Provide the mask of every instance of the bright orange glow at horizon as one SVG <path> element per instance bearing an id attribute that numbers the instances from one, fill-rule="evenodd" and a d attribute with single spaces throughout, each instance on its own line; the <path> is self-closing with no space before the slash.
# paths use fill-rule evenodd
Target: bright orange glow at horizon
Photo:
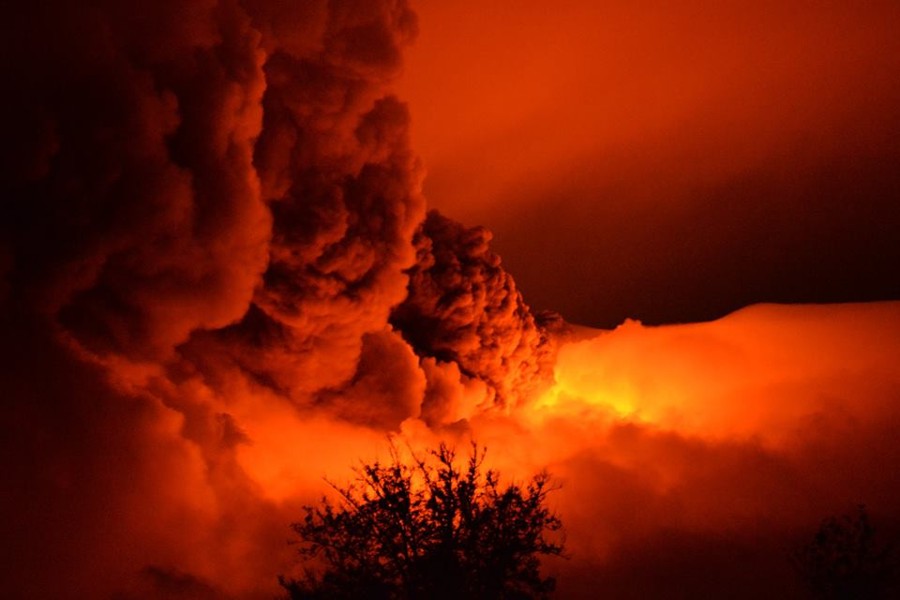
<path id="1" fill-rule="evenodd" d="M 900 353 L 900 303 L 822 306 L 755 305 L 714 322 L 653 327 L 630 322 L 612 331 L 581 332 L 577 340 L 562 343 L 555 367 L 556 384 L 542 396 L 507 413 L 492 411 L 472 414 L 466 431 L 431 430 L 415 417 L 404 422 L 396 442 L 420 453 L 444 440 L 464 452 L 471 438 L 488 447 L 488 467 L 498 468 L 507 480 L 520 480 L 547 466 L 563 485 L 552 501 L 568 522 L 570 548 L 584 561 L 601 564 L 634 535 L 653 536 L 671 526 L 702 536 L 723 528 L 753 526 L 800 528 L 808 517 L 863 500 L 877 511 L 889 510 L 895 484 L 879 481 L 876 455 L 893 456 L 897 451 L 886 438 L 898 418 L 900 382 L 894 357 Z M 341 483 L 350 478 L 352 465 L 387 455 L 386 438 L 367 428 L 356 428 L 327 419 L 305 420 L 267 410 L 257 418 L 240 418 L 252 443 L 241 450 L 241 464 L 267 497 L 287 507 L 329 492 L 321 477 Z M 639 518 L 620 514 L 632 502 L 652 511 Z M 342 441 L 325 456 L 316 451 L 336 438 Z M 582 503 L 589 494 L 598 505 L 590 511 Z M 768 490 L 748 488 L 745 479 Z"/>
<path id="2" fill-rule="evenodd" d="M 863 420 L 892 409 L 895 362 L 891 348 L 900 349 L 900 312 L 895 302 L 869 305 L 797 306 L 756 305 L 709 323 L 647 327 L 629 321 L 613 331 L 598 332 L 594 337 L 564 344 L 557 355 L 554 386 L 524 410 L 539 419 L 594 416 L 614 422 L 632 423 L 709 439 L 753 439 L 776 448 L 788 443 L 798 425 L 820 414 L 846 410 Z"/>

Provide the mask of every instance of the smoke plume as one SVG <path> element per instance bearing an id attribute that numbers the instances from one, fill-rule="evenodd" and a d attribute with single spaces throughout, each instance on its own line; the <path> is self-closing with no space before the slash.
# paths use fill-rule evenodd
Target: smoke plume
<path id="1" fill-rule="evenodd" d="M 389 90 L 418 27 L 406 0 L 321 0 L 287 3 L 274 0 L 58 1 L 8 6 L 2 39 L 2 193 L 5 215 L 0 226 L 0 362 L 3 540 L 1 588 L 12 597 L 113 598 L 270 598 L 278 592 L 277 575 L 296 568 L 287 525 L 326 489 L 322 475 L 338 480 L 356 460 L 377 456 L 389 432 L 401 435 L 413 446 L 474 438 L 489 447 L 490 462 L 514 478 L 547 466 L 564 481 L 556 501 L 569 528 L 573 561 L 550 567 L 564 574 L 569 597 L 605 588 L 622 596 L 647 571 L 696 575 L 722 556 L 751 556 L 773 586 L 785 581 L 770 550 L 819 514 L 844 502 L 869 501 L 875 514 L 896 520 L 897 478 L 877 467 L 900 458 L 891 436 L 896 420 L 897 306 L 749 310 L 716 323 L 656 329 L 631 324 L 581 340 L 553 318 L 536 319 L 489 247 L 490 234 L 426 211 L 420 188 L 424 172 L 408 143 L 409 111 Z M 723 566 L 722 587 L 749 577 L 733 564 Z"/>
<path id="2" fill-rule="evenodd" d="M 432 370 L 450 364 L 465 377 L 483 382 L 489 391 L 489 401 L 506 405 L 525 400 L 539 389 L 551 358 L 549 338 L 539 327 L 510 276 L 500 265 L 500 258 L 489 249 L 490 232 L 480 227 L 469 229 L 432 211 L 428 215 L 415 241 L 418 252 L 417 262 L 410 271 L 409 296 L 394 310 L 391 320 L 421 356 L 433 357 Z M 431 395 L 423 408 L 431 416 L 444 413 Z"/>
<path id="3" fill-rule="evenodd" d="M 404 1 L 224 2 L 57 2 L 12 7 L 4 28 L 3 77 L 14 84 L 3 98 L 3 196 L 7 200 L 0 241 L 3 323 L 4 522 L 4 588 L 24 596 L 103 597 L 271 597 L 276 574 L 292 567 L 286 526 L 301 499 L 320 493 L 320 477 L 367 455 L 390 432 L 423 415 L 431 425 L 464 424 L 466 416 L 513 398 L 513 389 L 547 366 L 528 354 L 543 342 L 511 280 L 488 252 L 483 232 L 463 255 L 484 277 L 484 285 L 465 287 L 461 273 L 425 284 L 420 260 L 433 249 L 441 265 L 462 248 L 463 229 L 435 217 L 420 231 L 425 212 L 420 186 L 423 172 L 408 145 L 408 111 L 388 90 L 401 67 L 401 51 L 416 35 L 416 17 Z M 425 341 L 412 323 L 390 322 L 391 311 L 410 297 L 418 318 L 440 321 L 438 301 L 451 295 L 469 310 L 462 321 L 475 338 L 448 338 L 443 328 Z"/>

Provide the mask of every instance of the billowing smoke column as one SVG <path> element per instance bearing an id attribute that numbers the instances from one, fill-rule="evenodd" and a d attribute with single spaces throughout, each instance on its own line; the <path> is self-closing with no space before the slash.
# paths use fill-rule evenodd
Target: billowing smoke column
<path id="1" fill-rule="evenodd" d="M 488 404 L 513 405 L 532 396 L 549 382 L 551 347 L 547 332 L 539 328 L 510 275 L 500 267 L 500 258 L 489 249 L 490 233 L 482 227 L 469 229 L 432 211 L 428 216 L 415 240 L 418 251 L 418 261 L 410 271 L 409 296 L 393 312 L 391 322 L 400 329 L 419 355 L 435 359 L 425 361 L 427 372 L 432 373 L 430 392 L 423 408 L 425 421 L 439 423 L 448 419 L 444 405 L 448 397 L 438 384 L 438 373 L 453 370 L 456 380 L 460 376 L 486 384 Z"/>
<path id="2" fill-rule="evenodd" d="M 407 144 L 407 108 L 387 91 L 401 64 L 401 50 L 416 34 L 416 17 L 404 1 L 224 2 L 55 2 L 12 6 L 4 18 L 3 79 L 11 84 L 3 99 L 2 193 L 5 203 L 0 242 L 3 322 L 4 541 L 3 589 L 23 596 L 90 597 L 182 594 L 186 597 L 271 597 L 278 573 L 290 568 L 286 524 L 322 475 L 342 469 L 424 410 L 430 425 L 463 424 L 473 411 L 512 401 L 514 385 L 542 369 L 534 348 L 543 343 L 510 279 L 490 257 L 482 276 L 496 306 L 493 312 L 457 282 L 422 282 L 417 257 L 433 251 L 440 262 L 457 249 L 457 237 L 419 231 L 425 212 L 420 190 L 421 170 Z M 427 294 L 446 296 L 439 286 L 453 284 L 457 303 L 471 303 L 469 319 L 480 344 L 504 327 L 506 338 L 492 351 L 475 350 L 470 340 L 422 337 L 415 324 L 388 317 L 410 294 L 420 318 L 430 318 Z"/>
<path id="3" fill-rule="evenodd" d="M 888 466 L 900 460 L 896 440 L 900 327 L 898 304 L 825 308 L 752 308 L 711 324 L 647 328 L 632 323 L 579 342 L 565 326 L 536 320 L 488 245 L 489 233 L 426 212 L 419 188 L 422 173 L 407 143 L 408 114 L 388 88 L 401 66 L 401 49 L 417 34 L 415 17 L 404 0 L 146 2 L 36 2 L 6 7 L 0 54 L 4 82 L 0 246 L 0 449 L 2 453 L 0 590 L 11 597 L 116 598 L 270 598 L 277 593 L 276 575 L 294 568 L 287 524 L 324 491 L 323 474 L 339 481 L 350 465 L 378 453 L 388 432 L 400 432 L 411 445 L 472 437 L 488 446 L 489 460 L 508 476 L 523 477 L 547 465 L 564 483 L 555 500 L 568 527 L 572 560 L 557 566 L 562 597 L 723 597 L 773 595 L 793 581 L 783 549 L 821 517 L 854 502 L 868 502 L 879 521 L 896 527 L 900 479 Z"/>

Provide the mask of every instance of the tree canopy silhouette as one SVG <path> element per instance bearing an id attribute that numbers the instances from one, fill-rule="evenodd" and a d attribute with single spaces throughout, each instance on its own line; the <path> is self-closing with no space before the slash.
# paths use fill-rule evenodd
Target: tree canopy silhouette
<path id="1" fill-rule="evenodd" d="M 547 598 L 555 585 L 554 578 L 540 575 L 540 556 L 563 555 L 560 518 L 546 507 L 547 494 L 553 490 L 548 473 L 542 471 L 523 485 L 501 485 L 497 471 L 481 469 L 486 451 L 473 444 L 472 453 L 462 467 L 457 465 L 455 452 L 443 444 L 424 458 L 412 457 L 407 464 L 392 444 L 390 464 L 370 463 L 355 470 L 357 478 L 345 488 L 331 484 L 341 497 L 337 505 L 324 497 L 321 506 L 305 506 L 305 518 L 291 526 L 300 538 L 300 552 L 307 569 L 303 579 L 279 579 L 291 599 L 495 599 Z"/>

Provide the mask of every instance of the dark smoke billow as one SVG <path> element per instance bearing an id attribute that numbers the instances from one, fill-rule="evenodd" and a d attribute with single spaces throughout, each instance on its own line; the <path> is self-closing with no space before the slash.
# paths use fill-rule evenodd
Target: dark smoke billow
<path id="1" fill-rule="evenodd" d="M 2 66 L 4 76 L 2 186 L 6 214 L 0 230 L 3 371 L 4 535 L 3 588 L 14 595 L 70 597 L 143 596 L 270 597 L 277 573 L 291 567 L 285 525 L 291 519 L 281 501 L 304 485 L 271 471 L 275 450 L 286 435 L 330 440 L 365 428 L 378 437 L 421 415 L 424 398 L 446 407 L 444 417 L 430 411 L 432 425 L 459 418 L 435 389 L 433 364 L 388 321 L 392 309 L 405 300 L 417 249 L 412 237 L 425 216 L 420 167 L 408 145 L 408 111 L 387 89 L 401 67 L 401 50 L 417 35 L 416 17 L 404 0 L 319 2 L 56 2 L 11 6 L 5 19 Z M 445 384 L 448 398 L 470 378 L 503 387 L 493 358 L 483 373 L 465 350 L 443 359 L 441 374 L 456 367 L 457 379 Z M 520 299 L 515 314 L 529 337 L 537 334 Z M 266 477 L 294 490 L 277 496 Z M 485 407 L 495 396 L 487 387 L 477 390 Z M 294 433 L 281 433 L 281 422 L 295 424 Z M 442 293 L 432 285 L 414 294 Z M 281 453 L 294 461 L 289 443 Z"/>
<path id="2" fill-rule="evenodd" d="M 416 238 L 417 262 L 409 271 L 410 279 L 408 298 L 394 309 L 391 320 L 420 355 L 435 358 L 434 368 L 447 363 L 455 365 L 463 376 L 485 382 L 493 402 L 511 406 L 532 396 L 544 385 L 548 384 L 552 345 L 545 331 L 536 325 L 535 319 L 516 287 L 513 279 L 501 266 L 500 257 L 489 249 L 490 232 L 481 227 L 467 228 L 433 211 L 428 214 Z M 443 414 L 439 398 L 429 398 L 423 408 L 427 419 Z"/>

